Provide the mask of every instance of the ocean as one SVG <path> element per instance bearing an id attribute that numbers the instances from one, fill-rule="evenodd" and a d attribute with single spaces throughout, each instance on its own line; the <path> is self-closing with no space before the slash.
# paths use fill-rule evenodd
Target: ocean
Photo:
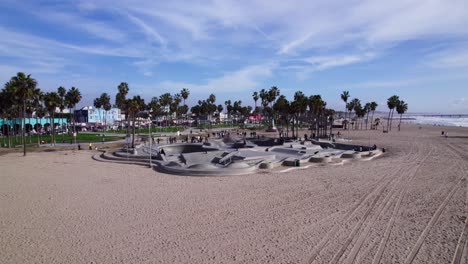
<path id="1" fill-rule="evenodd" d="M 454 116 L 444 115 L 440 116 L 408 115 L 403 115 L 403 118 L 405 122 L 407 122 L 419 124 L 425 124 L 445 126 L 455 126 L 468 127 L 468 115 L 458 115 Z"/>

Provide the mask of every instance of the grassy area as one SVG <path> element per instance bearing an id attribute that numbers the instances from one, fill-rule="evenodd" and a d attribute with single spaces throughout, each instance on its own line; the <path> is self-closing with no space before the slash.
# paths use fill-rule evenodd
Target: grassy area
<path id="1" fill-rule="evenodd" d="M 175 127 L 153 127 L 151 128 L 151 132 L 156 133 L 166 133 L 173 132 L 182 131 L 186 128 L 177 126 Z M 120 129 L 118 130 L 114 130 L 102 131 L 102 133 L 109 134 L 114 134 L 112 133 L 119 134 L 126 134 L 128 130 L 124 129 Z M 140 129 L 136 129 L 135 132 L 137 135 L 138 133 L 143 134 L 148 133 L 149 129 L 147 128 L 142 128 Z M 131 130 L 130 128 L 130 132 L 131 134 Z"/>
<path id="2" fill-rule="evenodd" d="M 207 124 L 205 125 L 201 125 L 197 126 L 197 129 L 207 129 L 224 128 L 234 128 L 239 127 L 239 124 Z"/>
<path id="3" fill-rule="evenodd" d="M 97 134 L 93 134 L 79 133 L 76 138 L 77 143 L 102 142 L 104 140 L 106 142 L 119 140 L 125 137 L 107 135 L 103 137 Z M 43 141 L 49 143 L 51 142 L 51 136 L 47 135 L 39 136 L 35 135 L 30 137 L 28 135 L 25 139 L 27 144 L 37 144 L 38 140 Z M 68 143 L 73 142 L 73 137 L 67 134 L 65 135 L 56 135 L 56 143 Z M 22 144 L 21 137 L 11 137 L 12 146 L 17 146 Z M 8 141 L 7 137 L 3 137 L 0 141 L 2 147 L 8 146 Z"/>

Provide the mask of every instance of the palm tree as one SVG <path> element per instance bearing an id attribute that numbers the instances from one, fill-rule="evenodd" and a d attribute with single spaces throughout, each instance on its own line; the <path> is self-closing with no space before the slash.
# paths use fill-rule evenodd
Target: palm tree
<path id="1" fill-rule="evenodd" d="M 26 107 L 27 103 L 32 97 L 37 84 L 37 81 L 30 76 L 32 75 L 26 75 L 22 72 L 18 72 L 16 76 L 12 77 L 10 82 L 6 84 L 16 88 L 16 97 L 22 106 L 22 132 L 23 152 L 23 156 L 26 156 L 26 152 L 25 129 Z"/>
<path id="2" fill-rule="evenodd" d="M 36 110 L 36 119 L 40 119 L 41 120 L 45 117 L 47 113 L 46 110 L 42 104 L 42 102 L 35 108 Z M 37 134 L 38 136 L 38 141 L 37 143 L 39 148 L 40 144 L 41 136 L 41 133 L 38 132 Z M 37 121 L 36 124 L 37 126 Z"/>
<path id="3" fill-rule="evenodd" d="M 347 104 L 347 102 L 350 96 L 349 91 L 343 91 L 341 95 L 341 99 L 345 102 L 345 118 L 344 118 L 346 121 L 346 113 L 348 109 Z M 346 127 L 343 128 L 346 129 Z"/>
<path id="4" fill-rule="evenodd" d="M 308 97 L 305 96 L 303 92 L 299 91 L 296 91 L 294 95 L 294 101 L 290 103 L 291 109 L 295 117 L 297 125 L 296 128 L 296 136 L 300 136 L 298 135 L 299 129 L 299 123 L 302 119 L 302 117 L 305 113 L 307 111 L 308 101 Z"/>
<path id="5" fill-rule="evenodd" d="M 109 111 L 110 110 L 112 106 L 110 102 L 110 96 L 106 93 L 102 93 L 99 99 L 101 105 L 104 109 L 104 129 L 106 132 L 107 126 L 107 111 Z"/>
<path id="6" fill-rule="evenodd" d="M 125 104 L 126 102 L 126 97 L 129 91 L 129 87 L 127 83 L 125 82 L 120 83 L 118 87 L 118 92 L 116 95 L 115 101 L 115 105 L 122 111 L 124 111 L 126 108 Z M 129 124 L 127 118 L 128 120 L 128 114 L 129 113 L 125 112 L 125 119 L 127 122 L 127 130 L 126 135 L 129 136 Z"/>
<path id="7" fill-rule="evenodd" d="M 294 113 L 294 112 L 291 108 L 290 102 L 287 99 L 284 95 L 280 95 L 273 106 L 274 111 L 275 111 L 281 116 L 280 121 L 284 121 L 282 125 L 286 124 L 286 135 L 288 138 L 289 134 L 289 126 L 291 117 Z M 293 126 L 292 133 L 293 138 L 294 136 L 294 128 Z"/>
<path id="8" fill-rule="evenodd" d="M 371 107 L 371 103 L 366 103 L 365 107 L 364 105 L 364 110 L 365 110 L 367 114 L 366 121 L 366 130 L 368 129 L 369 117 L 369 115 Z"/>
<path id="9" fill-rule="evenodd" d="M 257 107 L 257 102 L 259 98 L 259 95 L 257 91 L 255 91 L 252 95 L 255 105 L 255 110 Z"/>
<path id="10" fill-rule="evenodd" d="M 207 118 L 210 122 L 210 126 L 211 124 L 212 117 L 215 112 L 217 109 L 217 107 L 215 103 L 216 101 L 216 97 L 214 94 L 210 94 L 208 98 L 205 100 L 199 101 L 200 107 L 201 105 L 201 110 L 202 114 L 207 114 Z"/>
<path id="11" fill-rule="evenodd" d="M 127 99 L 125 103 L 126 109 L 129 115 L 132 119 L 133 126 L 132 127 L 132 143 L 131 147 L 134 148 L 135 136 L 135 122 L 136 116 L 141 109 L 142 105 L 141 104 L 141 98 L 137 97 L 139 96 L 135 96 L 131 99 Z"/>
<path id="12" fill-rule="evenodd" d="M 8 111 L 12 104 L 10 103 L 11 97 L 9 97 L 6 90 L 2 89 L 0 92 L 0 116 L 3 120 L 3 124 L 0 131 L 2 135 L 2 143 L 1 147 L 5 144 L 4 140 L 5 134 L 7 137 L 7 139 L 10 144 L 9 124 L 8 126 L 5 121 L 6 120 L 8 115 Z"/>
<path id="13" fill-rule="evenodd" d="M 389 109 L 389 113 L 387 125 L 387 131 L 391 130 L 391 126 L 392 122 L 391 121 L 393 118 L 393 113 L 394 109 L 397 105 L 399 100 L 399 97 L 395 95 L 394 95 L 387 99 L 387 105 Z"/>
<path id="14" fill-rule="evenodd" d="M 40 145 L 40 134 L 38 133 L 38 121 L 39 111 L 42 111 L 44 113 L 42 117 L 41 118 L 45 115 L 45 111 L 43 108 L 42 103 L 44 94 L 42 92 L 39 88 L 36 88 L 33 93 L 32 104 L 33 109 L 35 110 L 36 126 L 37 128 L 35 128 L 36 132 L 36 133 L 38 136 L 38 148 Z"/>
<path id="15" fill-rule="evenodd" d="M 61 120 L 61 127 L 63 131 L 63 111 L 65 107 L 65 100 L 66 90 L 63 86 L 59 86 L 61 87 L 58 87 L 57 92 L 61 100 L 60 101 L 59 110 L 60 108 Z M 64 141 L 64 133 L 62 133 L 62 141 Z"/>
<path id="16" fill-rule="evenodd" d="M 182 100 L 182 98 L 180 94 L 175 94 L 173 97 L 173 102 L 170 107 L 171 108 L 171 112 L 174 113 L 175 111 L 176 115 L 176 122 L 178 125 L 178 121 L 180 113 L 180 106 L 179 108 L 180 103 Z"/>
<path id="17" fill-rule="evenodd" d="M 346 108 L 348 112 L 348 119 L 346 125 L 346 127 L 348 130 L 351 123 L 350 121 L 351 119 L 351 113 L 354 109 L 355 107 L 353 102 L 351 101 L 346 104 Z"/>
<path id="18" fill-rule="evenodd" d="M 44 95 L 44 103 L 47 110 L 50 116 L 51 126 L 51 143 L 55 145 L 56 142 L 55 137 L 55 130 L 54 115 L 57 107 L 59 107 L 61 99 L 57 92 L 49 92 Z"/>
<path id="19" fill-rule="evenodd" d="M 398 102 L 396 106 L 397 113 L 400 114 L 400 119 L 398 127 L 398 131 L 400 131 L 402 116 L 408 109 L 408 104 L 402 100 L 398 100 Z"/>
<path id="20" fill-rule="evenodd" d="M 163 108 L 163 111 L 165 115 L 165 121 L 167 124 L 167 117 L 169 113 L 170 109 L 168 109 L 172 103 L 173 101 L 172 95 L 169 93 L 165 93 L 161 95 L 160 94 L 159 101 L 160 103 Z"/>
<path id="21" fill-rule="evenodd" d="M 356 121 L 355 126 L 354 124 L 353 128 L 356 128 L 357 121 L 358 117 L 357 117 L 357 113 L 356 109 L 360 110 L 360 108 L 362 108 L 360 100 L 357 98 L 355 98 L 350 102 L 352 106 L 352 108 L 350 112 L 351 115 L 351 111 L 354 110 L 355 112 L 355 114 L 357 118 Z M 350 115 L 349 116 L 350 118 Z"/>
<path id="22" fill-rule="evenodd" d="M 73 115 L 73 132 L 76 133 L 76 123 L 75 116 L 76 106 L 80 101 L 82 97 L 80 92 L 78 88 L 72 87 L 67 93 L 65 97 L 66 98 L 67 106 L 70 109 L 74 108 Z M 73 138 L 75 138 L 74 142 L 76 145 L 76 137 Z"/>
<path id="23" fill-rule="evenodd" d="M 99 97 L 97 98 L 95 98 L 93 102 L 93 104 L 96 109 L 98 113 L 100 124 L 101 122 L 101 116 L 100 112 L 101 112 L 100 110 L 102 106 L 101 98 Z"/>
<path id="24" fill-rule="evenodd" d="M 378 105 L 375 101 L 374 101 L 370 103 L 370 111 L 372 111 L 371 124 L 371 130 L 372 128 L 374 113 Z"/>
<path id="25" fill-rule="evenodd" d="M 188 97 L 189 97 L 190 93 L 190 92 L 187 88 L 183 88 L 180 93 L 181 97 L 182 96 L 184 108 L 185 112 L 184 119 L 186 119 L 186 114 L 188 110 L 188 107 L 187 107 L 185 102 Z"/>
<path id="26" fill-rule="evenodd" d="M 149 104 L 148 105 L 148 109 L 152 117 L 154 118 L 161 115 L 163 111 L 162 110 L 161 106 L 157 97 L 153 97 Z"/>

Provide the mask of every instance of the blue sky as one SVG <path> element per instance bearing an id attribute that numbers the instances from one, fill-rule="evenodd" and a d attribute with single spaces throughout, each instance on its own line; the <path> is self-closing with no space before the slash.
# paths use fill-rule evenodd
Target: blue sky
<path id="1" fill-rule="evenodd" d="M 426 1 L 422 0 L 366 1 L 322 1 L 304 0 L 282 1 L 142 1 L 138 0 L 52 1 L 19 1 L 1 0 L 0 5 L 0 80 L 5 82 L 19 71 L 29 73 L 38 80 L 40 88 L 46 91 L 54 90 L 59 86 L 78 87 L 83 94 L 82 106 L 89 104 L 102 92 L 108 92 L 114 98 L 119 82 L 126 81 L 130 87 L 130 96 L 139 94 L 147 100 L 166 92 L 175 93 L 186 87 L 192 92 L 187 103 L 193 103 L 213 93 L 217 94 L 217 104 L 229 99 L 253 105 L 252 92 L 275 85 L 289 98 L 299 89 L 308 95 L 321 94 L 330 107 L 337 109 L 345 108 L 338 95 L 344 90 L 349 90 L 352 97 L 359 97 L 363 102 L 376 101 L 381 105 L 378 110 L 386 110 L 385 101 L 390 95 L 397 94 L 408 103 L 411 112 L 468 113 L 468 2 L 464 0 Z"/>

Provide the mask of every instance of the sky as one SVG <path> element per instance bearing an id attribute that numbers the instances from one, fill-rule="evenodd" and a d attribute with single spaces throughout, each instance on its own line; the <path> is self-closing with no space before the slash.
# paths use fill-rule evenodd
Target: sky
<path id="1" fill-rule="evenodd" d="M 114 101 L 119 83 L 128 82 L 130 89 L 129 96 L 139 95 L 147 100 L 167 92 L 174 94 L 185 88 L 190 89 L 189 105 L 214 93 L 218 104 L 224 104 L 225 100 L 242 100 L 243 105 L 253 105 L 252 92 L 276 86 L 291 100 L 297 90 L 309 95 L 320 94 L 330 108 L 338 110 L 345 109 L 340 97 L 342 91 L 349 90 L 351 98 L 359 98 L 363 103 L 375 101 L 379 104 L 378 110 L 387 112 L 386 99 L 395 94 L 407 102 L 411 113 L 457 113 L 468 114 L 468 0 L 416 0 L 368 1 L 356 0 L 338 1 L 292 0 L 288 1 L 260 0 L 167 1 L 115 0 L 26 1 L 0 0 L 0 81 L 6 82 L 19 71 L 29 74 L 38 81 L 38 87 L 45 91 L 56 90 L 59 86 L 80 88 L 83 98 L 80 106 L 91 105 L 94 99 L 104 92 L 109 93 Z"/>

